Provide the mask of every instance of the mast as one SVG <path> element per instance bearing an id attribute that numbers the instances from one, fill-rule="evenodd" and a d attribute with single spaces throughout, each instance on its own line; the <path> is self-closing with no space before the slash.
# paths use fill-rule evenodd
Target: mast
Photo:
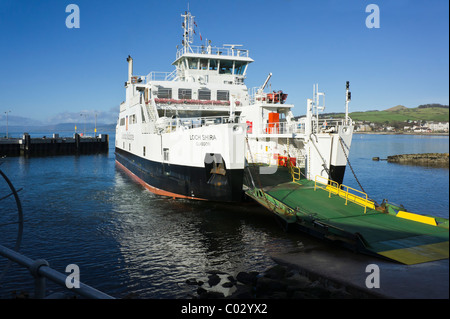
<path id="1" fill-rule="evenodd" d="M 190 46 L 193 42 L 194 26 L 194 16 L 192 16 L 190 12 L 186 11 L 185 12 L 185 13 L 180 16 L 184 18 L 184 19 L 182 23 L 183 33 L 183 37 L 182 44 L 184 48 L 184 53 L 186 53 L 192 50 Z"/>
<path id="2" fill-rule="evenodd" d="M 349 125 L 348 107 L 348 104 L 351 99 L 351 92 L 349 90 L 349 81 L 346 81 L 346 98 L 345 115 L 345 125 Z"/>

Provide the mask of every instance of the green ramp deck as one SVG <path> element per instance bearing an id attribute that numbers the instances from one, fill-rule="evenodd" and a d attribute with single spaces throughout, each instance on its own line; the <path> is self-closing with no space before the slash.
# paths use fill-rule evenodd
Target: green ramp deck
<path id="1" fill-rule="evenodd" d="M 436 260 L 449 258 L 449 232 L 447 219 L 430 217 L 404 212 L 399 212 L 400 208 L 392 205 L 387 204 L 383 208 L 375 207 L 374 203 L 362 196 L 354 195 L 350 192 L 342 192 L 341 187 L 309 180 L 303 180 L 294 182 L 283 183 L 265 191 L 257 188 L 246 191 L 248 196 L 275 213 L 289 224 L 295 224 L 303 231 L 319 237 L 339 242 L 349 248 L 362 252 L 380 256 L 406 264 L 414 264 Z"/>

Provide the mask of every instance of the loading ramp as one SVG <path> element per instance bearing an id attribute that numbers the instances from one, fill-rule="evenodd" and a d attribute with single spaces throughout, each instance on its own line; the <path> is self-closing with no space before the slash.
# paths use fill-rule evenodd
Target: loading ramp
<path id="1" fill-rule="evenodd" d="M 408 212 L 404 208 L 385 202 L 379 205 L 368 198 L 366 194 L 346 186 L 317 176 L 314 181 L 305 179 L 301 180 L 295 176 L 292 181 L 279 184 L 273 187 L 252 188 L 245 191 L 247 195 L 282 219 L 288 226 L 295 226 L 302 231 L 323 239 L 339 243 L 352 250 L 389 259 L 408 265 L 449 258 L 449 220 L 443 218 L 420 215 Z"/>

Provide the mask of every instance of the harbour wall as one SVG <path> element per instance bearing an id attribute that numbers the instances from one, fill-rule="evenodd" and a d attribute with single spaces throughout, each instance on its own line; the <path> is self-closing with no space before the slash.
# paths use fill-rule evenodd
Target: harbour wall
<path id="1" fill-rule="evenodd" d="M 47 137 L 37 138 L 31 137 L 28 133 L 24 133 L 21 138 L 14 138 L 0 139 L 0 157 L 7 156 L 45 156 L 68 155 L 107 153 L 109 145 L 109 136 L 106 134 L 101 134 L 95 137 L 83 137 L 75 133 L 73 137 L 60 137 L 59 134 L 55 134 L 51 137 Z"/>

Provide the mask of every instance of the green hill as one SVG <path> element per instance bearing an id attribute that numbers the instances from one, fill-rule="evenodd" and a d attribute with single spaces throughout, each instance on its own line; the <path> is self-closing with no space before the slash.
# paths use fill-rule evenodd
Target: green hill
<path id="1" fill-rule="evenodd" d="M 407 108 L 403 106 L 398 106 L 382 111 L 351 112 L 349 115 L 354 121 L 364 121 L 383 124 L 390 124 L 394 122 L 415 121 L 421 120 L 422 121 L 449 122 L 449 110 L 448 106 L 432 107 L 425 107 Z M 335 118 L 344 117 L 343 113 L 336 113 L 331 115 Z"/>

